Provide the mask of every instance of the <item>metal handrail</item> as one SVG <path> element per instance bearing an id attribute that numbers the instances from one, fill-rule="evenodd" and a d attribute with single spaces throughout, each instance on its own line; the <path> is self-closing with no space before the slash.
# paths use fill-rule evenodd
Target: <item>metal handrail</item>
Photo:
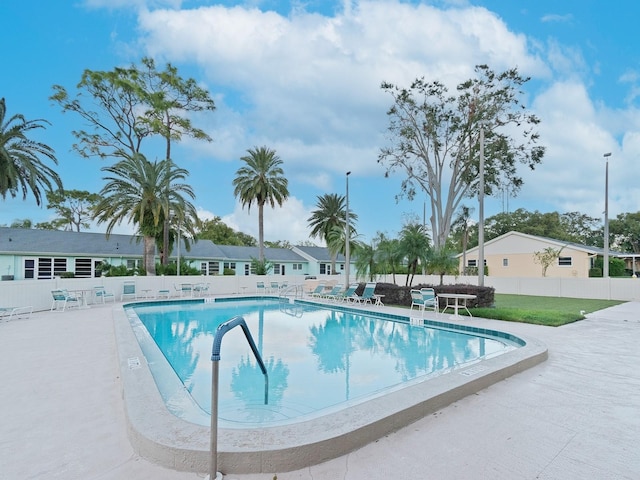
<path id="1" fill-rule="evenodd" d="M 241 326 L 246 338 L 263 373 L 265 378 L 265 405 L 268 404 L 268 377 L 267 370 L 259 352 L 244 319 L 238 316 L 231 319 L 218 326 L 213 342 L 211 359 L 212 363 L 212 383 L 211 406 L 210 454 L 210 466 L 209 479 L 213 480 L 220 477 L 217 474 L 217 438 L 218 416 L 218 393 L 220 353 L 222 338 L 227 332 L 237 326 Z"/>

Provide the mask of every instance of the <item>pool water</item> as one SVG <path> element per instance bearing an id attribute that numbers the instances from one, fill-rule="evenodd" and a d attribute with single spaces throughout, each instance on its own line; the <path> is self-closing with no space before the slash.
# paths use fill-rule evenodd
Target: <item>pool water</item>
<path id="1" fill-rule="evenodd" d="M 170 411 L 186 420 L 207 425 L 211 401 L 211 351 L 216 329 L 222 323 L 236 316 L 244 318 L 267 368 L 269 379 L 268 405 L 264 405 L 265 391 L 264 378 L 241 328 L 234 328 L 223 337 L 219 367 L 219 422 L 228 428 L 289 423 L 313 417 L 431 377 L 514 349 L 519 346 L 510 340 L 446 329 L 411 325 L 407 317 L 385 315 L 383 318 L 356 308 L 321 306 L 309 303 L 285 304 L 271 298 L 212 302 L 157 302 L 149 304 L 136 304 L 128 309 L 129 317 L 156 382 Z"/>

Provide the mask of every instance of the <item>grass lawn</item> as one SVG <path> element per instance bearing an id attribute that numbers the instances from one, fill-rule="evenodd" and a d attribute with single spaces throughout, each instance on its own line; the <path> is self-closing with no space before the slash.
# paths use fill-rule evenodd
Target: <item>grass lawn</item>
<path id="1" fill-rule="evenodd" d="M 584 315 L 580 312 L 588 313 L 623 303 L 624 301 L 551 297 L 504 294 L 495 294 L 495 308 L 478 308 L 470 309 L 473 315 L 478 317 L 551 326 L 558 326 L 584 319 Z"/>

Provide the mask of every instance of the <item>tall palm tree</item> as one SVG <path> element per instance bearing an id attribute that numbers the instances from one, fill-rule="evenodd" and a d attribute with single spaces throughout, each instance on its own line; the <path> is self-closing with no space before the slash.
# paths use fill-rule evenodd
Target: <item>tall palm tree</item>
<path id="1" fill-rule="evenodd" d="M 268 203 L 273 209 L 277 203 L 280 207 L 289 196 L 288 181 L 284 176 L 284 172 L 281 166 L 283 162 L 277 155 L 275 151 L 265 146 L 247 150 L 249 155 L 240 158 L 246 164 L 238 169 L 233 181 L 234 189 L 234 194 L 241 202 L 244 209 L 245 204 L 250 212 L 251 205 L 255 202 L 258 207 L 258 213 L 259 233 L 258 237 L 259 251 L 259 261 L 264 263 L 264 205 Z"/>
<path id="2" fill-rule="evenodd" d="M 27 195 L 30 190 L 36 201 L 37 205 L 41 205 L 43 194 L 42 190 L 51 191 L 62 188 L 62 182 L 57 173 L 43 162 L 42 157 L 47 158 L 57 165 L 57 160 L 53 149 L 42 143 L 34 141 L 28 138 L 28 134 L 34 129 L 45 128 L 46 121 L 41 119 L 28 121 L 22 115 L 17 114 L 5 121 L 6 111 L 6 103 L 4 98 L 0 98 L 0 194 L 4 201 L 8 193 L 13 199 L 21 192 L 23 199 L 27 199 Z"/>
<path id="3" fill-rule="evenodd" d="M 188 199 L 194 199 L 195 195 L 190 185 L 181 182 L 188 176 L 188 171 L 178 167 L 170 160 L 150 162 L 141 153 L 131 157 L 127 157 L 111 166 L 101 168 L 109 174 L 105 179 L 107 183 L 100 192 L 102 198 L 95 208 L 96 214 L 95 219 L 100 223 L 107 222 L 107 235 L 109 235 L 115 226 L 125 220 L 137 226 L 144 242 L 144 267 L 148 275 L 155 275 L 155 238 L 162 235 L 165 219 L 174 214 L 183 220 L 182 227 L 188 229 L 193 227 L 193 219 L 197 219 L 196 209 Z"/>
<path id="4" fill-rule="evenodd" d="M 339 242 L 333 241 L 337 231 L 344 231 L 346 227 L 346 201 L 345 196 L 334 194 L 325 194 L 317 197 L 316 210 L 312 211 L 312 215 L 308 219 L 308 224 L 311 229 L 310 236 L 315 238 L 319 238 L 325 241 L 331 255 L 331 272 L 335 274 L 335 263 L 337 255 L 341 250 L 338 248 Z M 349 211 L 350 227 L 357 219 L 357 215 Z M 344 239 L 342 243 L 344 246 Z"/>
<path id="5" fill-rule="evenodd" d="M 406 286 L 412 285 L 413 279 L 420 265 L 426 265 L 430 254 L 430 239 L 423 225 L 419 223 L 411 223 L 405 225 L 400 232 L 400 247 L 404 257 L 407 261 L 408 267 Z"/>
<path id="6" fill-rule="evenodd" d="M 469 238 L 469 232 L 471 225 L 471 215 L 473 208 L 463 205 L 460 208 L 459 213 L 452 225 L 454 231 L 460 235 L 461 239 L 461 246 L 463 254 L 463 265 L 462 274 L 466 275 L 466 255 Z"/>

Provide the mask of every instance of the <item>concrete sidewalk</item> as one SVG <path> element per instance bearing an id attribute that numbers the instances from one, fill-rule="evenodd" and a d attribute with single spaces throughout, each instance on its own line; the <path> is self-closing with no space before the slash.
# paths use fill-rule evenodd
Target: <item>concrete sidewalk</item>
<path id="1" fill-rule="evenodd" d="M 464 399 L 366 447 L 323 464 L 288 473 L 273 472 L 279 480 L 462 479 L 640 479 L 640 302 L 631 302 L 588 315 L 589 319 L 559 328 L 542 327 L 479 319 L 463 320 L 480 326 L 538 338 L 549 346 L 549 359 L 544 363 Z M 110 305 L 62 313 L 40 312 L 27 319 L 0 321 L 0 352 L 2 393 L 0 397 L 0 479 L 199 479 L 205 475 L 173 471 L 159 467 L 136 455 L 129 444 L 121 395 Z M 243 480 L 271 480 L 274 474 L 230 475 L 224 478 Z"/>

